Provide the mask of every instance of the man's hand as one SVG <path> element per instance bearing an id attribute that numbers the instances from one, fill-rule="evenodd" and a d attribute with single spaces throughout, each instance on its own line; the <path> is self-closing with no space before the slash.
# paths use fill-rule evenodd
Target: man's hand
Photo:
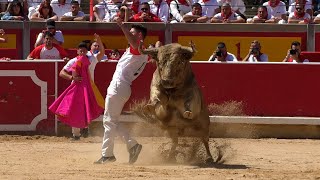
<path id="1" fill-rule="evenodd" d="M 94 39 L 97 43 L 101 43 L 100 42 L 102 43 L 100 36 L 99 35 L 95 33 L 94 35 Z"/>
<path id="2" fill-rule="evenodd" d="M 76 82 L 81 82 L 82 81 L 82 77 L 80 76 L 71 76 L 71 80 L 75 81 Z"/>
<path id="3" fill-rule="evenodd" d="M 70 59 L 71 58 L 65 57 L 63 58 L 64 62 L 68 62 Z"/>
<path id="4" fill-rule="evenodd" d="M 144 20 L 142 21 L 150 20 L 151 18 L 148 14 L 148 13 L 143 12 L 140 17 L 140 19 Z"/>

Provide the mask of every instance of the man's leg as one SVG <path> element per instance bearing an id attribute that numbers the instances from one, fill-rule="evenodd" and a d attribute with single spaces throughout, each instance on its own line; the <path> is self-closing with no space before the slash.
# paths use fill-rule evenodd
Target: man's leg
<path id="1" fill-rule="evenodd" d="M 73 140 L 80 140 L 81 133 L 80 132 L 80 128 L 78 128 L 72 127 Z"/>

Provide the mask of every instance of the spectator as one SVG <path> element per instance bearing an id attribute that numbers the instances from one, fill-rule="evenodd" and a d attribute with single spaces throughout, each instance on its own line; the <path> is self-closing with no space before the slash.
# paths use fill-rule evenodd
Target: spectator
<path id="1" fill-rule="evenodd" d="M 296 10 L 292 13 L 289 14 L 288 23 L 293 23 L 304 24 L 308 24 L 311 20 L 311 16 L 307 13 L 305 12 L 304 5 L 302 4 L 296 4 L 295 8 Z"/>
<path id="2" fill-rule="evenodd" d="M 45 37 L 44 44 L 41 45 L 36 47 L 29 55 L 29 56 L 26 58 L 30 60 L 37 59 L 62 59 L 68 56 L 66 52 L 61 46 L 54 43 L 53 42 L 53 35 L 51 32 L 47 31 L 46 30 L 44 37 Z"/>
<path id="3" fill-rule="evenodd" d="M 276 21 L 274 17 L 268 14 L 268 11 L 266 6 L 259 6 L 258 9 L 258 14 L 251 19 L 247 19 L 247 23 L 276 23 Z"/>
<path id="4" fill-rule="evenodd" d="M 23 7 L 21 2 L 17 0 L 13 0 L 15 1 L 10 2 L 8 6 L 7 10 L 4 15 L 3 15 L 1 19 L 4 20 L 16 20 L 23 21 L 28 20 L 28 17 L 25 15 Z"/>
<path id="5" fill-rule="evenodd" d="M 319 24 L 320 22 L 320 14 L 319 14 L 315 17 L 314 22 L 315 24 Z"/>
<path id="6" fill-rule="evenodd" d="M 44 43 L 45 36 L 44 38 L 44 36 L 46 32 L 49 32 L 53 34 L 54 35 L 54 39 L 53 37 L 52 42 L 56 44 L 61 45 L 64 43 L 64 38 L 62 32 L 60 30 L 56 30 L 55 25 L 55 21 L 50 19 L 46 21 L 46 30 L 43 30 L 41 34 L 40 32 L 35 43 L 34 47 L 36 47 Z"/>
<path id="7" fill-rule="evenodd" d="M 39 0 L 27 0 L 28 4 L 28 18 L 31 19 L 32 15 L 37 12 L 38 12 L 40 5 L 43 2 L 48 2 L 50 5 L 50 0 L 43 0 L 45 1 Z"/>
<path id="8" fill-rule="evenodd" d="M 300 53 L 301 55 L 301 44 L 299 42 L 295 41 L 291 43 L 291 47 L 287 52 L 287 54 L 283 61 L 284 62 L 289 62 L 300 63 L 308 60 L 304 60 L 302 61 L 301 57 Z"/>
<path id="9" fill-rule="evenodd" d="M 5 33 L 4 29 L 0 29 L 0 43 L 4 43 L 7 42 L 8 39 L 6 34 Z"/>
<path id="10" fill-rule="evenodd" d="M 95 40 L 90 44 L 90 49 L 89 53 L 93 54 L 94 55 L 99 53 L 100 51 L 100 47 L 99 43 Z M 108 60 L 108 57 L 104 54 L 102 57 L 101 61 L 105 61 Z M 105 49 L 105 46 L 102 42 L 103 47 L 104 45 L 103 49 Z"/>
<path id="11" fill-rule="evenodd" d="M 33 21 L 43 21 L 47 19 L 55 20 L 56 21 L 58 20 L 58 16 L 54 13 L 52 8 L 49 2 L 47 1 L 43 1 L 40 5 L 38 12 L 37 12 L 32 15 L 30 20 Z"/>
<path id="12" fill-rule="evenodd" d="M 117 21 L 116 20 L 116 17 L 121 19 L 124 22 L 128 22 L 129 18 L 130 20 L 132 16 L 132 13 L 131 9 L 125 6 L 122 6 L 119 11 L 111 20 L 113 22 Z"/>
<path id="13" fill-rule="evenodd" d="M 71 0 L 52 0 L 51 3 L 52 9 L 53 7 L 53 13 L 54 11 L 57 15 L 59 19 L 65 14 L 69 12 L 71 8 Z"/>
<path id="14" fill-rule="evenodd" d="M 86 21 L 86 18 L 84 12 L 80 11 L 80 9 L 79 2 L 74 0 L 71 3 L 71 11 L 68 12 L 63 15 L 60 19 L 60 21 Z"/>
<path id="15" fill-rule="evenodd" d="M 250 46 L 249 52 L 243 60 L 243 61 L 254 62 L 268 62 L 268 56 L 265 54 L 261 52 L 261 46 L 259 41 L 255 40 L 253 41 L 252 42 Z"/>
<path id="16" fill-rule="evenodd" d="M 172 0 L 170 3 L 170 11 L 172 18 L 170 19 L 172 19 L 171 23 L 173 23 L 182 22 L 183 18 L 183 14 L 184 15 L 192 10 L 191 8 L 191 4 L 190 0 Z"/>
<path id="17" fill-rule="evenodd" d="M 103 0 L 99 0 L 97 4 L 93 7 L 94 16 L 96 21 L 99 22 L 103 22 L 104 16 L 105 18 L 106 10 L 106 2 Z"/>
<path id="18" fill-rule="evenodd" d="M 288 14 L 289 12 L 289 14 L 294 12 L 295 10 L 295 8 L 296 4 L 300 4 L 304 5 L 305 9 L 306 14 L 307 13 L 312 17 L 313 15 L 312 4 L 311 0 L 295 0 L 295 2 L 289 5 Z"/>
<path id="19" fill-rule="evenodd" d="M 108 0 L 110 1 L 106 1 L 106 3 L 105 16 L 103 21 L 109 22 L 113 22 L 115 17 L 116 17 L 119 11 L 121 6 L 121 2 L 123 1 L 120 0 Z"/>
<path id="20" fill-rule="evenodd" d="M 235 12 L 235 13 L 240 15 L 245 13 L 246 9 L 246 7 L 243 1 L 244 0 L 217 0 L 218 4 L 221 6 L 225 3 L 226 3 L 230 4 L 232 11 Z"/>
<path id="21" fill-rule="evenodd" d="M 150 12 L 155 15 L 158 16 L 161 20 L 161 21 L 166 23 L 168 21 L 169 17 L 168 18 L 169 14 L 169 8 L 168 3 L 164 0 L 151 0 L 148 2 L 150 6 Z"/>
<path id="22" fill-rule="evenodd" d="M 198 3 L 194 3 L 192 6 L 192 11 L 188 13 L 183 16 L 183 22 L 190 23 L 206 23 L 209 19 L 208 17 L 203 14 L 201 5 Z"/>
<path id="23" fill-rule="evenodd" d="M 129 22 L 162 22 L 160 18 L 150 12 L 150 6 L 147 2 L 143 2 L 145 3 L 142 3 L 141 8 L 141 12 L 138 12 L 140 13 L 134 15 L 130 20 L 129 18 Z"/>
<path id="24" fill-rule="evenodd" d="M 118 49 L 114 49 L 110 52 L 109 56 L 109 60 L 118 60 L 121 58 L 120 51 Z"/>
<path id="25" fill-rule="evenodd" d="M 276 22 L 282 24 L 286 22 L 287 18 L 286 4 L 283 2 L 279 0 L 270 0 L 267 2 L 263 3 L 263 6 L 266 6 L 268 10 L 268 14 L 274 17 L 275 21 Z"/>
<path id="26" fill-rule="evenodd" d="M 240 16 L 232 11 L 230 4 L 226 3 L 224 3 L 221 8 L 221 13 L 216 14 L 211 20 L 211 23 L 245 23 L 245 19 L 244 19 Z"/>
<path id="27" fill-rule="evenodd" d="M 210 57 L 208 61 L 213 61 L 217 62 L 218 61 L 220 62 L 235 61 L 233 62 L 238 61 L 235 55 L 231 54 L 232 53 L 227 52 L 227 48 L 224 42 L 219 42 L 216 49 Z"/>
<path id="28" fill-rule="evenodd" d="M 0 13 L 3 12 L 7 11 L 6 10 L 6 9 L 8 2 L 7 0 L 0 0 Z"/>
<path id="29" fill-rule="evenodd" d="M 218 0 L 200 0 L 199 3 L 202 7 L 202 11 L 206 17 L 211 18 L 216 14 L 220 12 L 220 7 L 217 1 Z"/>

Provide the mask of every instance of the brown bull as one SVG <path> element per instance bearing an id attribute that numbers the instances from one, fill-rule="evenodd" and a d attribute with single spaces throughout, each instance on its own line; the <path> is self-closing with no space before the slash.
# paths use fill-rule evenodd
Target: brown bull
<path id="1" fill-rule="evenodd" d="M 162 126 L 163 127 L 168 130 L 169 134 L 173 141 L 173 145 L 170 151 L 169 158 L 173 158 L 175 153 L 176 147 L 178 143 L 178 135 L 184 131 L 184 129 L 190 127 L 197 130 L 199 136 L 204 144 L 206 151 L 206 163 L 211 163 L 213 160 L 209 148 L 209 127 L 210 121 L 207 107 L 203 100 L 202 94 L 193 74 L 190 61 L 195 52 L 194 46 L 186 47 L 176 43 L 175 43 L 155 48 L 143 50 L 139 47 L 140 53 L 150 55 L 156 62 L 157 67 L 153 75 L 153 78 L 151 83 L 150 102 L 144 108 L 144 113 L 151 115 L 160 121 Z"/>

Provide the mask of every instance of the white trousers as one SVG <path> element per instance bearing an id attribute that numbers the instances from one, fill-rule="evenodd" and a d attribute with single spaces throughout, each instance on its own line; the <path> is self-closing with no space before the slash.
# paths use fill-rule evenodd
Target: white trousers
<path id="1" fill-rule="evenodd" d="M 103 118 L 104 134 L 102 146 L 102 156 L 107 157 L 114 156 L 114 139 L 117 133 L 127 145 L 128 150 L 138 143 L 137 141 L 129 136 L 127 129 L 122 126 L 119 122 L 119 120 L 123 107 L 128 100 L 131 94 L 131 87 L 127 83 L 115 82 L 111 82 L 109 87 L 105 101 L 105 109 Z"/>

